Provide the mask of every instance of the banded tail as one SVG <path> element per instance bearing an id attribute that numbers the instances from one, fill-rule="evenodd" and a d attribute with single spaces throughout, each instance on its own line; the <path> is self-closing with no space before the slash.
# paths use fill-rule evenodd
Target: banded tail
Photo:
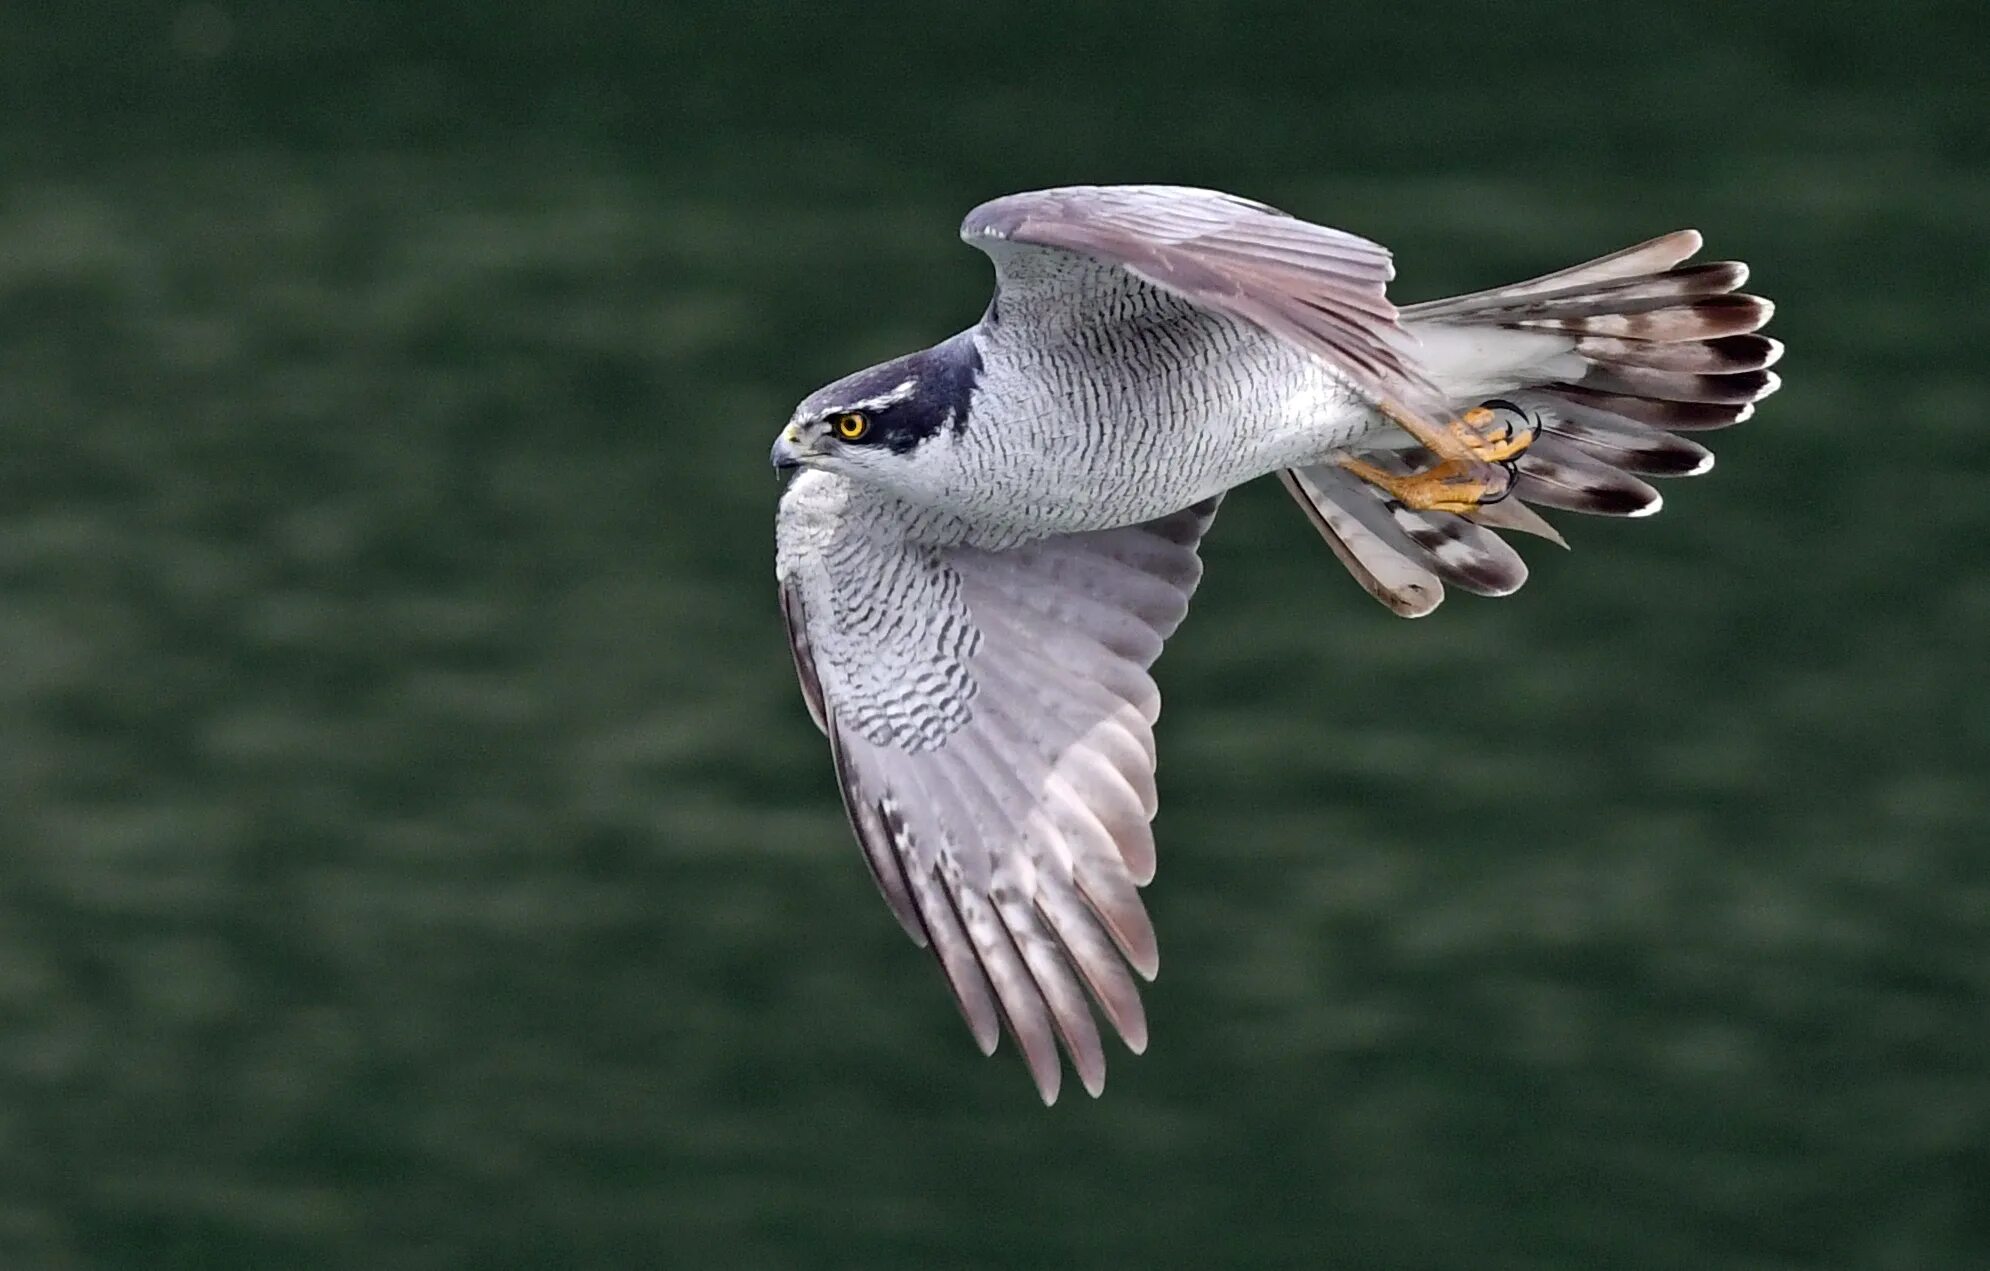
<path id="1" fill-rule="evenodd" d="M 1461 410 L 1481 403 L 1538 432 L 1518 463 L 1510 496 L 1466 514 L 1411 511 L 1391 502 L 1381 490 L 1330 464 L 1287 470 L 1280 477 L 1345 565 L 1371 594 L 1402 616 L 1422 616 L 1441 603 L 1445 582 L 1485 596 L 1509 594 L 1525 582 L 1527 566 L 1495 530 L 1527 532 L 1567 545 L 1531 505 L 1600 515 L 1645 516 L 1660 510 L 1661 494 L 1641 477 L 1697 476 L 1713 468 L 1714 454 L 1684 433 L 1722 428 L 1749 418 L 1757 402 L 1777 390 L 1780 343 L 1757 333 L 1774 312 L 1770 301 L 1738 292 L 1749 274 L 1741 262 L 1686 263 L 1703 245 L 1699 233 L 1687 229 L 1527 282 L 1404 308 L 1399 319 L 1421 341 L 1427 372 Z M 1399 473 L 1426 466 L 1431 457 L 1419 448 L 1361 451 L 1357 457 Z"/>

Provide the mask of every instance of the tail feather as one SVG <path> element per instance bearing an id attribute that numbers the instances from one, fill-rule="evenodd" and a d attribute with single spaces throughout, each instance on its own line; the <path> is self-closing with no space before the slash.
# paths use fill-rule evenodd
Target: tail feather
<path id="1" fill-rule="evenodd" d="M 1780 381 L 1774 372 L 1766 370 L 1719 374 L 1703 374 L 1661 370 L 1625 365 L 1594 364 L 1575 386 L 1595 392 L 1662 401 L 1747 405 L 1774 391 Z"/>
<path id="2" fill-rule="evenodd" d="M 1749 295 L 1709 295 L 1671 309 L 1623 314 L 1603 314 L 1587 317 L 1576 316 L 1518 322 L 1523 328 L 1661 342 L 1680 342 L 1751 333 L 1764 326 L 1773 314 L 1773 304 L 1762 298 Z"/>
<path id="3" fill-rule="evenodd" d="M 1377 597 L 1404 616 L 1420 616 L 1437 606 L 1446 582 L 1477 594 L 1492 596 L 1510 594 L 1525 582 L 1528 568 L 1517 552 L 1490 530 L 1459 516 L 1413 511 L 1387 500 L 1382 492 L 1333 465 L 1315 465 L 1281 473 L 1288 490 L 1311 514 L 1317 529 L 1356 576 Z"/>
<path id="4" fill-rule="evenodd" d="M 1594 364 L 1707 374 L 1723 374 L 1765 370 L 1780 360 L 1782 344 L 1768 337 L 1750 334 L 1711 338 L 1703 341 L 1670 343 L 1586 335 L 1576 340 L 1575 351 Z"/>
<path id="5" fill-rule="evenodd" d="M 1675 432 L 1718 430 L 1752 418 L 1755 403 L 1714 403 L 1656 399 L 1624 394 L 1604 393 L 1577 385 L 1558 383 L 1525 395 L 1557 416 L 1587 412 L 1591 418 L 1608 416 L 1622 421 Z M 1764 386 L 1764 395 L 1781 386 L 1778 378 Z"/>
<path id="6" fill-rule="evenodd" d="M 1685 437 L 1633 423 L 1618 426 L 1589 424 L 1569 414 L 1560 414 L 1547 438 L 1563 443 L 1626 472 L 1657 476 L 1686 476 L 1703 474 L 1714 466 L 1714 455 L 1705 447 Z"/>
<path id="7" fill-rule="evenodd" d="M 1603 460 L 1590 457 L 1576 447 L 1564 445 L 1553 434 L 1543 434 L 1517 462 L 1518 478 L 1512 493 L 1523 501 L 1560 509 L 1598 515 L 1641 517 L 1656 514 L 1662 508 L 1662 496 L 1654 487 Z"/>
<path id="8" fill-rule="evenodd" d="M 1441 316 L 1434 316 L 1422 306 L 1411 306 L 1401 312 L 1406 323 L 1428 322 L 1480 326 L 1638 314 L 1679 307 L 1682 301 L 1732 293 L 1748 279 L 1748 267 L 1738 262 L 1708 262 L 1658 273 L 1511 296 L 1492 292 L 1470 309 L 1444 311 Z"/>
<path id="9" fill-rule="evenodd" d="M 1547 540 L 1566 550 L 1569 546 L 1565 539 L 1553 525 L 1519 499 L 1508 498 L 1496 503 L 1482 506 L 1467 514 L 1475 523 L 1492 528 L 1524 533 Z"/>
<path id="10" fill-rule="evenodd" d="M 1399 613 L 1419 617 L 1441 602 L 1443 582 L 1486 595 L 1505 595 L 1525 582 L 1526 566 L 1494 530 L 1535 534 L 1566 546 L 1558 532 L 1529 505 L 1600 515 L 1647 517 L 1662 507 L 1660 492 L 1642 478 L 1698 475 L 1713 468 L 1714 454 L 1698 442 L 1675 434 L 1724 428 L 1752 416 L 1755 403 L 1777 390 L 1781 343 L 1757 333 L 1774 313 L 1770 301 L 1740 292 L 1750 273 L 1740 262 L 1685 263 L 1701 248 L 1701 235 L 1688 229 L 1526 282 L 1403 308 L 1400 319 L 1429 349 L 1431 378 L 1442 386 L 1450 369 L 1460 410 L 1486 398 L 1501 398 L 1537 429 L 1534 443 L 1513 464 L 1515 480 L 1506 499 L 1462 515 L 1411 511 L 1389 501 L 1381 491 L 1329 464 L 1284 473 L 1285 484 L 1365 587 Z M 1358 452 L 1362 460 L 1397 471 L 1431 461 L 1425 451 L 1386 446 Z"/>
<path id="11" fill-rule="evenodd" d="M 1335 488 L 1343 475 L 1337 468 L 1313 467 L 1281 471 L 1281 481 L 1349 572 L 1373 596 L 1402 617 L 1421 617 L 1436 608 L 1444 596 L 1441 580 L 1399 547 L 1385 540 L 1352 512 L 1368 500 L 1357 491 Z"/>
<path id="12" fill-rule="evenodd" d="M 1494 301 L 1501 302 L 1625 278 L 1638 278 L 1673 268 L 1699 252 L 1703 239 L 1697 231 L 1683 229 L 1587 262 L 1523 282 L 1410 306 L 1402 311 L 1403 320 L 1441 320 L 1455 313 L 1477 311 L 1483 304 Z"/>
<path id="13" fill-rule="evenodd" d="M 1504 596 L 1518 590 L 1529 574 L 1519 553 L 1493 532 L 1461 516 L 1412 512 L 1406 508 L 1392 507 L 1391 514 L 1408 539 L 1415 544 L 1442 579 L 1465 590 L 1484 596 Z"/>

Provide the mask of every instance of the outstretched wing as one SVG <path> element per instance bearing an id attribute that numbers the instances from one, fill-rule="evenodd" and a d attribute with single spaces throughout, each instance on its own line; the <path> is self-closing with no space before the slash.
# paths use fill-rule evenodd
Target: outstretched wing
<path id="1" fill-rule="evenodd" d="M 849 490 L 808 507 L 834 478 L 819 477 L 814 490 L 791 491 L 782 508 L 782 602 L 798 674 L 812 714 L 827 735 L 850 822 L 881 890 L 907 933 L 934 950 L 976 1041 L 991 1054 L 1005 1019 L 1047 1104 L 1060 1090 L 1059 1039 L 1089 1093 L 1103 1089 L 1105 1058 L 1087 994 L 1136 1054 L 1147 1044 L 1145 1013 L 1128 966 L 1150 980 L 1158 969 L 1156 939 L 1136 890 L 1154 876 L 1155 724 L 1160 702 L 1149 668 L 1182 618 L 1201 573 L 1196 547 L 1214 516 L 1216 499 L 1145 525 L 1054 538 L 1006 551 L 922 548 L 902 541 L 884 504 L 852 510 Z"/>
<path id="2" fill-rule="evenodd" d="M 976 207 L 963 221 L 961 236 L 995 260 L 998 278 L 998 313 L 1061 331 L 1073 323 L 1151 321 L 1149 310 L 1171 299 L 1260 328 L 1316 356 L 1368 402 L 1437 421 L 1444 399 L 1419 368 L 1415 341 L 1401 326 L 1384 290 L 1394 271 L 1387 249 L 1358 236 L 1306 222 L 1262 204 L 1215 191 L 1173 186 L 1065 187 L 1007 196 Z"/>

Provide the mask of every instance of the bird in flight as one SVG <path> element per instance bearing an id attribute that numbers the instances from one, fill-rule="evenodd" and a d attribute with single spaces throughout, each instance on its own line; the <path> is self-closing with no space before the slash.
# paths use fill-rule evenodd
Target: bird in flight
<path id="1" fill-rule="evenodd" d="M 807 709 L 826 736 L 849 821 L 883 897 L 911 939 L 933 950 L 976 1042 L 992 1054 L 1005 1021 L 1046 1104 L 1061 1088 L 1060 1045 L 1089 1094 L 1103 1090 L 1105 1059 L 1095 1010 L 1136 1054 L 1149 1038 L 1135 976 L 1158 972 L 1156 936 L 1136 890 L 1154 877 L 1156 656 L 1184 616 L 1201 571 L 1197 550 L 1227 489 L 1275 473 L 1348 572 L 1395 614 L 1420 617 L 1439 605 L 1446 585 L 1494 597 L 1520 588 L 1527 568 L 1500 530 L 1563 540 L 1535 508 L 1635 517 L 1657 512 L 1661 496 L 1644 478 L 1703 474 L 1714 456 L 1688 435 L 1741 421 L 1777 386 L 1767 301 L 1738 292 L 1748 273 L 1740 262 L 1689 263 L 1702 238 L 1685 230 L 1526 282 L 1398 309 L 1386 295 L 1392 256 L 1377 243 L 1220 192 L 1159 185 L 1060 188 L 1001 197 L 968 213 L 960 235 L 994 261 L 997 293 L 976 325 L 929 348 L 847 376 L 806 397 L 772 446 L 773 466 L 792 471 L 777 512 L 777 575 L 783 613 Z"/>

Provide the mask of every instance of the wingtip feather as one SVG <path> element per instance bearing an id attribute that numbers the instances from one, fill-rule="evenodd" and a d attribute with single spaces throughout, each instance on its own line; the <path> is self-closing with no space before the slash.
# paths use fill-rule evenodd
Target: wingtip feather
<path id="1" fill-rule="evenodd" d="M 1148 934 L 1148 942 L 1129 952 L 1128 961 L 1138 975 L 1147 982 L 1153 982 L 1157 977 L 1160 968 L 1158 946 L 1152 942 L 1151 928 Z"/>

